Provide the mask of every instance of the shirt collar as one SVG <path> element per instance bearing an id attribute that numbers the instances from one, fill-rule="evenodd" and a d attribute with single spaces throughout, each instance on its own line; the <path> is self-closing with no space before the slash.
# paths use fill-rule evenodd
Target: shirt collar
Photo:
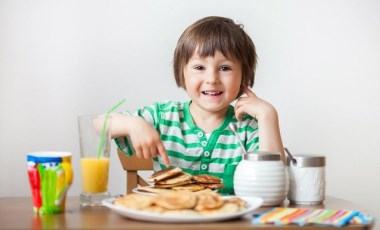
<path id="1" fill-rule="evenodd" d="M 187 124 L 191 130 L 201 130 L 200 128 L 195 125 L 189 107 L 192 101 L 190 100 L 184 104 L 183 112 L 184 114 L 184 119 Z M 224 130 L 225 130 L 226 127 L 228 127 L 229 123 L 232 121 L 234 113 L 234 107 L 231 105 L 230 104 L 226 115 L 222 124 L 215 130 L 214 131 L 220 132 Z"/>

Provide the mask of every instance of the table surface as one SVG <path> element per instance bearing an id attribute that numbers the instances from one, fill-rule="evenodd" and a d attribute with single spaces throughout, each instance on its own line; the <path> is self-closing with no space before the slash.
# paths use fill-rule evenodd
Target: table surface
<path id="1" fill-rule="evenodd" d="M 252 224 L 252 214 L 248 214 L 242 218 L 238 219 L 218 222 L 206 223 L 184 223 L 178 224 L 158 223 L 138 221 L 126 218 L 105 207 L 80 207 L 78 197 L 68 197 L 66 203 L 66 212 L 61 214 L 49 215 L 37 215 L 32 212 L 32 201 L 31 197 L 4 197 L 0 199 L 0 229 L 152 229 L 168 230 L 173 229 L 206 229 L 210 230 L 215 229 L 219 230 L 228 229 L 255 229 L 259 228 L 272 229 L 277 229 L 281 228 L 290 229 L 298 229 L 302 228 L 309 229 L 318 229 L 327 230 L 332 229 L 337 230 L 337 227 L 328 227 L 324 226 L 323 228 L 313 225 L 302 227 L 294 225 L 283 226 L 265 225 L 258 225 Z M 367 211 L 361 206 L 345 200 L 333 197 L 327 197 L 323 205 L 307 206 L 313 208 L 345 209 Z M 348 225 L 343 229 L 371 229 L 375 226 L 371 225 Z M 269 208 L 262 207 L 255 211 L 260 212 L 264 211 Z M 281 206 L 290 207 L 294 207 L 286 202 Z"/>

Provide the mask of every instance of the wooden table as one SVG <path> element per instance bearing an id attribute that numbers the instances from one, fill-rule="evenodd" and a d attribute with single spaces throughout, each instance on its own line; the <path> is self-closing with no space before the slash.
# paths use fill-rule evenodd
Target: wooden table
<path id="1" fill-rule="evenodd" d="M 271 225 L 256 225 L 252 224 L 252 215 L 247 215 L 240 219 L 210 223 L 173 224 L 161 223 L 154 223 L 131 220 L 117 214 L 105 207 L 80 207 L 78 197 L 69 197 L 66 202 L 66 212 L 61 214 L 39 216 L 34 214 L 32 210 L 32 199 L 29 197 L 13 197 L 11 198 L 0 198 L 0 229 L 148 229 L 152 230 L 157 229 L 163 230 L 195 229 L 221 230 L 226 229 L 232 230 L 265 228 L 263 229 L 277 229 L 281 228 L 290 229 L 300 229 L 301 227 L 293 225 L 284 226 L 280 227 Z M 314 206 L 308 206 L 315 208 L 347 209 L 354 210 L 365 211 L 363 208 L 353 203 L 340 199 L 332 197 L 327 197 L 324 205 Z M 369 225 L 349 225 L 343 229 L 373 229 L 373 224 Z M 329 227 L 320 227 L 311 225 L 302 228 L 309 229 L 330 230 L 328 229 L 339 230 L 343 228 Z M 267 208 L 261 208 L 256 211 L 259 212 L 263 211 Z M 283 206 L 293 207 L 284 202 Z"/>

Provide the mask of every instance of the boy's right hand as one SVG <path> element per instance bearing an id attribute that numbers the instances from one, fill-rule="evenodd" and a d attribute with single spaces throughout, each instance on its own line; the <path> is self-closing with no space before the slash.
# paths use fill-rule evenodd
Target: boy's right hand
<path id="1" fill-rule="evenodd" d="M 146 159 L 155 157 L 160 156 L 167 167 L 171 166 L 170 165 L 169 159 L 162 141 L 160 138 L 159 134 L 148 122 L 141 118 L 137 116 L 130 116 L 127 127 L 129 137 L 135 150 L 136 157 L 142 158 L 142 157 Z"/>

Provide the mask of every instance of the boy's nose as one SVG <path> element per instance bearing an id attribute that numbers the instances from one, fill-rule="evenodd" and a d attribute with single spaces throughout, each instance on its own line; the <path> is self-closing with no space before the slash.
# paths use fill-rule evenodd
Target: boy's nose
<path id="1" fill-rule="evenodd" d="M 217 71 L 209 71 L 211 72 L 207 73 L 207 77 L 206 82 L 212 84 L 218 83 L 219 81 L 219 75 Z"/>

